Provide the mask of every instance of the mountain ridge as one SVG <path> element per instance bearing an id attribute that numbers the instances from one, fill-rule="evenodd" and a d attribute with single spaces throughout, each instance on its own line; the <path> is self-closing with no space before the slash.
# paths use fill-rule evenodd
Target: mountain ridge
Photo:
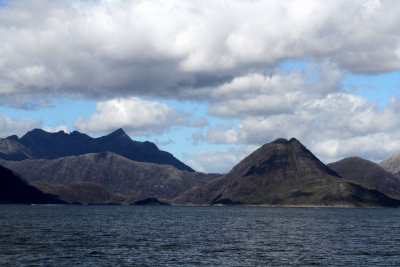
<path id="1" fill-rule="evenodd" d="M 181 170 L 185 170 L 194 173 L 193 169 L 177 159 L 171 154 L 165 151 L 159 150 L 155 144 L 147 141 L 144 142 L 134 141 L 121 128 L 107 135 L 96 138 L 93 138 L 85 134 L 75 131 L 69 134 L 62 131 L 55 133 L 50 133 L 40 129 L 34 129 L 28 132 L 20 138 L 14 135 L 0 140 L 0 158 L 5 160 L 18 161 L 26 159 L 54 159 L 69 156 L 76 156 L 91 153 L 108 152 L 112 152 L 135 161 L 171 165 Z"/>
<path id="2" fill-rule="evenodd" d="M 91 153 L 82 155 L 59 158 L 51 160 L 41 159 L 35 159 L 19 161 L 8 161 L 0 160 L 0 163 L 18 173 L 23 177 L 30 182 L 44 182 L 54 184 L 70 184 L 86 182 L 98 184 L 115 193 L 126 195 L 134 200 L 138 200 L 150 197 L 154 197 L 166 199 L 171 199 L 194 186 L 205 183 L 219 175 L 198 173 L 179 170 L 173 166 L 167 164 L 163 165 L 159 164 L 133 161 L 117 154 L 110 152 L 101 152 L 99 153 Z"/>

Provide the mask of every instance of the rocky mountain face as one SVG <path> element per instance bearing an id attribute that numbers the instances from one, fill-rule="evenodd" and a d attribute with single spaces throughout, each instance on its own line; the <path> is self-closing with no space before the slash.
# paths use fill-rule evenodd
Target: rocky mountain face
<path id="1" fill-rule="evenodd" d="M 87 135 L 75 131 L 70 134 L 65 133 L 61 131 L 57 133 L 50 133 L 40 129 L 34 129 L 20 138 L 14 135 L 0 140 L 0 158 L 5 160 L 18 161 L 26 159 L 55 159 L 63 157 L 83 155 L 88 153 L 111 152 L 118 154 L 126 158 L 136 161 L 171 165 L 179 169 L 194 172 L 194 170 L 177 159 L 171 154 L 167 152 L 159 150 L 156 145 L 150 142 L 141 142 L 133 141 L 121 128 L 108 135 L 97 138 L 93 138 Z"/>
<path id="2" fill-rule="evenodd" d="M 294 138 L 289 140 L 279 139 L 263 146 L 244 159 L 227 174 L 209 183 L 203 187 L 196 187 L 174 199 L 172 203 L 215 204 L 260 204 L 283 205 L 320 205 L 335 206 L 339 205 L 348 206 L 400 206 L 400 201 L 389 198 L 384 194 L 375 190 L 370 190 L 356 184 L 348 182 L 342 178 L 334 171 L 320 161 L 306 148 Z"/>
<path id="3" fill-rule="evenodd" d="M 32 186 L 31 186 L 15 174 L 10 170 L 0 165 L 0 203 L 7 203 L 30 204 L 63 204 L 66 203 L 51 195 L 45 194 L 43 192 Z"/>
<path id="4" fill-rule="evenodd" d="M 400 178 L 400 152 L 393 155 L 387 159 L 381 162 L 380 161 L 380 166 L 386 170 L 387 171 L 393 174 L 397 177 Z"/>
<path id="5" fill-rule="evenodd" d="M 373 162 L 357 157 L 349 157 L 351 158 L 346 158 L 337 162 L 328 164 L 328 166 L 339 174 L 347 180 L 354 182 L 363 186 L 370 189 L 375 189 L 380 191 L 386 194 L 396 197 L 400 197 L 400 180 L 395 176 L 391 173 L 382 168 L 381 166 Z"/>
<path id="6" fill-rule="evenodd" d="M 99 185 L 114 193 L 125 195 L 132 201 L 153 197 L 168 200 L 173 198 L 197 185 L 198 186 L 202 185 L 219 175 L 182 171 L 170 165 L 165 165 L 133 161 L 129 159 L 110 152 L 103 152 L 101 153 L 95 153 L 59 158 L 51 160 L 42 159 L 17 161 L 1 161 L 1 163 L 19 174 L 28 181 L 43 182 L 53 184 L 61 184 L 65 190 L 65 185 L 85 182 Z M 48 192 L 54 193 L 56 191 L 39 187 Z"/>

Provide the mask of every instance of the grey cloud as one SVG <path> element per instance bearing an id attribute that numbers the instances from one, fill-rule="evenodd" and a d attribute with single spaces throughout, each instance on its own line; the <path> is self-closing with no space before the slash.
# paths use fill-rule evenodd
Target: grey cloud
<path id="1" fill-rule="evenodd" d="M 0 104 L 27 109 L 35 109 L 51 104 L 53 97 L 89 98 L 102 101 L 97 111 L 88 118 L 79 118 L 74 125 L 78 130 L 100 133 L 107 132 L 116 127 L 124 127 L 132 134 L 143 135 L 166 132 L 172 125 L 202 127 L 207 125 L 207 121 L 190 122 L 188 118 L 170 107 L 150 101 L 146 103 L 131 96 L 199 100 L 209 103 L 209 115 L 229 119 L 242 119 L 237 126 L 210 128 L 194 135 L 195 143 L 202 139 L 214 143 L 231 143 L 260 144 L 278 137 L 297 137 L 326 158 L 332 158 L 347 155 L 362 145 L 364 155 L 371 156 L 374 149 L 388 153 L 399 147 L 389 140 L 399 139 L 398 105 L 396 99 L 382 110 L 373 102 L 341 91 L 340 82 L 345 73 L 365 73 L 369 74 L 400 70 L 400 2 L 396 1 L 343 0 L 313 1 L 132 1 L 93 1 L 43 0 L 31 1 L 15 0 L 0 8 Z M 278 69 L 282 62 L 293 59 L 312 62 L 305 72 L 283 72 Z M 24 129 L 25 125 L 40 126 L 38 121 L 19 122 L 3 118 L 3 129 Z M 123 118 L 124 110 L 130 110 L 137 106 L 143 107 L 141 112 Z M 325 143 L 331 147 L 324 153 L 321 148 Z M 114 102 L 125 97 L 128 102 Z M 382 136 L 383 143 L 373 141 Z M 115 105 L 122 109 L 113 112 Z"/>
<path id="2" fill-rule="evenodd" d="M 24 1 L 10 1 L 7 6 L 0 8 L 0 95 L 30 95 L 31 99 L 36 99 L 39 92 L 57 97 L 62 96 L 102 99 L 136 95 L 167 98 L 206 99 L 210 89 L 231 81 L 236 77 L 247 75 L 248 71 L 263 73 L 265 68 L 274 68 L 287 59 L 313 60 L 318 62 L 328 60 L 349 71 L 360 73 L 376 73 L 400 70 L 399 12 L 400 4 L 395 1 L 255 1 L 230 1 L 226 2 L 204 1 L 183 2 L 179 1 L 82 1 L 52 0 Z"/>
<path id="3" fill-rule="evenodd" d="M 237 77 L 230 82 L 224 84 L 213 89 L 210 95 L 209 102 L 209 114 L 215 116 L 226 118 L 246 118 L 250 116 L 265 116 L 284 113 L 289 114 L 293 114 L 300 108 L 310 99 L 319 99 L 328 94 L 333 92 L 337 92 L 341 90 L 341 80 L 344 73 L 328 63 L 322 63 L 324 64 L 307 67 L 308 71 L 304 72 L 296 71 L 289 72 L 281 71 L 276 71 L 268 75 L 264 75 L 257 73 L 251 73 L 241 77 Z"/>

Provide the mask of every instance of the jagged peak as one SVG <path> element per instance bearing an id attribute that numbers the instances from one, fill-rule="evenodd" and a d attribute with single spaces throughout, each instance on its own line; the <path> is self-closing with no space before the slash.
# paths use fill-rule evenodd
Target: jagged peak
<path id="1" fill-rule="evenodd" d="M 62 136 L 69 135 L 69 134 L 62 130 L 61 130 L 57 132 L 54 132 L 54 134 L 56 134 L 58 136 Z"/>
<path id="2" fill-rule="evenodd" d="M 75 131 L 68 133 L 61 131 L 56 133 L 48 132 L 42 129 L 37 128 L 28 132 L 18 140 L 13 137 L 20 145 L 18 149 L 24 149 L 22 154 L 18 151 L 14 152 L 0 153 L 2 157 L 11 158 L 18 160 L 29 158 L 36 159 L 54 159 L 74 155 L 79 155 L 89 153 L 105 151 L 109 151 L 133 160 L 143 162 L 147 162 L 159 164 L 166 164 L 174 166 L 179 169 L 193 172 L 194 170 L 177 159 L 170 153 L 161 150 L 153 143 L 148 141 L 142 142 L 132 140 L 121 127 L 110 134 L 94 138 L 82 133 Z M 9 143 L 13 139 L 8 139 Z"/>
<path id="3" fill-rule="evenodd" d="M 40 128 L 36 128 L 32 130 L 27 132 L 22 138 L 28 136 L 49 135 L 54 135 L 52 134 L 63 135 L 67 135 L 69 134 L 62 130 L 61 130 L 57 132 L 50 132 Z"/>
<path id="4" fill-rule="evenodd" d="M 120 128 L 111 133 L 106 136 L 124 137 L 128 137 L 130 138 L 122 128 Z"/>
<path id="5" fill-rule="evenodd" d="M 118 129 L 111 133 L 111 134 L 114 133 L 122 134 L 126 134 L 124 130 L 122 128 L 118 128 Z"/>

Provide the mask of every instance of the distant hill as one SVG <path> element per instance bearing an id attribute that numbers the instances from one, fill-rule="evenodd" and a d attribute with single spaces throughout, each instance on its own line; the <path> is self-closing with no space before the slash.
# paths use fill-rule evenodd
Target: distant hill
<path id="1" fill-rule="evenodd" d="M 93 138 L 87 135 L 75 131 L 70 134 L 65 133 L 62 131 L 55 133 L 50 133 L 40 129 L 34 129 L 20 138 L 14 135 L 0 140 L 0 158 L 5 160 L 16 161 L 27 159 L 55 159 L 63 157 L 83 155 L 88 153 L 111 152 L 115 153 L 132 160 L 142 162 L 146 162 L 171 165 L 179 169 L 194 172 L 194 170 L 177 159 L 171 154 L 167 152 L 159 150 L 156 145 L 150 142 L 143 142 L 133 141 L 121 128 L 108 135 L 97 138 Z"/>
<path id="2" fill-rule="evenodd" d="M 28 204 L 64 204 L 65 202 L 60 200 L 53 196 L 45 194 L 41 191 L 35 187 L 31 186 L 15 174 L 10 170 L 0 165 L 0 203 L 5 203 Z"/>
<path id="3" fill-rule="evenodd" d="M 290 205 L 363 206 L 400 206 L 400 201 L 390 198 L 384 194 L 375 190 L 369 190 L 359 185 L 348 182 L 341 178 L 336 172 L 325 165 L 297 140 L 293 138 L 289 140 L 279 139 L 263 146 L 244 159 L 227 174 L 209 183 L 203 187 L 196 187 L 173 200 L 173 203 L 212 204 L 245 204 Z"/>
<path id="4" fill-rule="evenodd" d="M 65 185 L 85 182 L 94 183 L 102 186 L 111 192 L 126 195 L 133 201 L 140 200 L 151 197 L 168 200 L 173 198 L 194 186 L 204 184 L 219 175 L 199 173 L 195 172 L 182 171 L 170 165 L 164 165 L 133 161 L 114 153 L 106 152 L 67 157 L 50 160 L 43 159 L 16 161 L 1 161 L 1 164 L 20 174 L 24 178 L 30 182 L 37 181 L 55 184 L 60 184 Z"/>
<path id="5" fill-rule="evenodd" d="M 386 170 L 387 171 L 393 174 L 397 177 L 400 178 L 400 152 L 393 155 L 387 159 L 381 162 L 380 161 L 380 166 Z"/>
<path id="6" fill-rule="evenodd" d="M 395 176 L 391 173 L 385 170 L 379 165 L 373 162 L 357 157 L 351 157 L 327 165 L 332 169 L 348 180 L 359 184 L 370 189 L 375 189 L 389 195 L 400 197 L 400 180 Z"/>

